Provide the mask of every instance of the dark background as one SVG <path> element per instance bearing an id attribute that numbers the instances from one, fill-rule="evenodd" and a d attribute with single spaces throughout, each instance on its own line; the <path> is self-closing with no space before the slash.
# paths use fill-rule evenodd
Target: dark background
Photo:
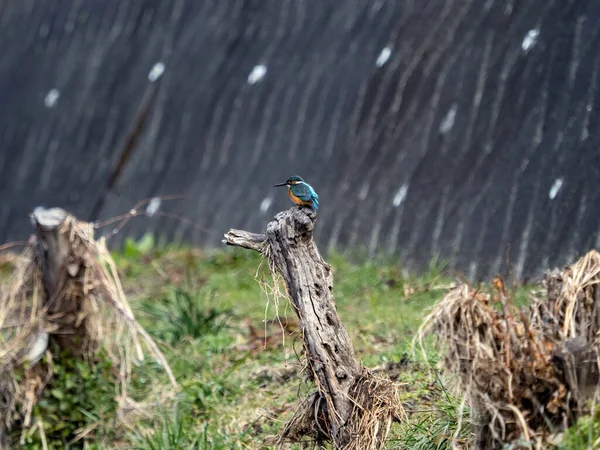
<path id="1" fill-rule="evenodd" d="M 471 277 L 486 278 L 510 266 L 518 278 L 539 275 L 544 269 L 569 262 L 582 252 L 598 246 L 600 193 L 599 71 L 600 2 L 580 0 L 387 0 L 12 0 L 0 2 L 0 243 L 30 235 L 28 213 L 37 205 L 65 207 L 84 220 L 104 219 L 125 212 L 141 199 L 164 194 L 185 194 L 185 200 L 162 201 L 160 210 L 187 217 L 197 225 L 164 217 L 137 218 L 110 241 L 114 245 L 150 230 L 169 238 L 218 247 L 222 234 L 231 227 L 260 231 L 275 212 L 290 205 L 285 192 L 271 186 L 296 173 L 304 177 L 320 193 L 321 207 L 316 237 L 322 249 L 362 248 L 372 252 L 393 251 L 413 269 L 425 268 L 435 254 Z M 254 85 L 247 78 L 258 64 L 265 64 L 268 73 Z M 165 65 L 164 75 L 152 83 L 147 75 L 158 61 Z M 384 65 L 375 63 L 386 46 L 392 51 Z"/>

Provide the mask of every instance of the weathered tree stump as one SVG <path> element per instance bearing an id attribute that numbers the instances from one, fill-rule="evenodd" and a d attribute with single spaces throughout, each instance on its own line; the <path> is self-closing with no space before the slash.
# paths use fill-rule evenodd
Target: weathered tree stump
<path id="1" fill-rule="evenodd" d="M 66 224 L 70 217 L 67 212 L 59 208 L 46 209 L 42 208 L 36 208 L 31 215 L 31 221 L 37 232 L 38 244 L 36 248 L 43 272 L 43 284 L 45 292 L 45 306 L 47 310 L 49 322 L 56 328 L 50 336 L 61 348 L 70 350 L 75 354 L 81 354 L 84 345 L 90 344 L 86 337 L 86 319 L 87 313 L 84 309 L 84 304 L 78 294 L 83 291 L 82 287 L 83 281 L 78 278 L 81 260 L 73 254 L 73 246 L 64 230 Z M 71 285 L 77 283 L 77 287 Z"/>
<path id="2" fill-rule="evenodd" d="M 42 430 L 42 422 L 32 423 L 33 408 L 53 378 L 54 370 L 63 358 L 54 358 L 57 352 L 66 351 L 69 358 L 81 358 L 92 364 L 99 360 L 110 362 L 116 389 L 115 405 L 117 409 L 115 424 L 133 423 L 127 412 L 132 404 L 126 392 L 131 379 L 133 365 L 143 359 L 147 352 L 165 370 L 173 386 L 177 384 L 168 363 L 151 337 L 135 319 L 122 288 L 117 269 L 103 239 L 94 239 L 94 224 L 80 221 L 62 209 L 36 208 L 30 216 L 37 233 L 31 237 L 12 275 L 0 291 L 0 385 L 0 450 L 4 445 L 15 444 L 17 434 L 21 443 L 35 429 Z M 52 361 L 42 361 L 44 353 L 53 357 Z M 61 439 L 82 438 L 62 435 Z"/>
<path id="3" fill-rule="evenodd" d="M 323 260 L 312 237 L 317 214 L 309 208 L 295 207 L 276 215 L 274 220 L 267 225 L 266 235 L 231 229 L 225 236 L 224 243 L 257 251 L 269 258 L 270 266 L 282 276 L 291 302 L 299 318 L 304 350 L 309 369 L 309 375 L 318 390 L 305 400 L 283 431 L 279 441 L 298 441 L 307 436 L 320 442 L 330 441 L 336 449 L 374 449 L 381 448 L 389 431 L 391 420 L 398 417 L 399 407 L 395 389 L 390 381 L 373 377 L 356 359 L 350 338 L 337 313 L 333 293 L 333 279 L 330 266 Z"/>

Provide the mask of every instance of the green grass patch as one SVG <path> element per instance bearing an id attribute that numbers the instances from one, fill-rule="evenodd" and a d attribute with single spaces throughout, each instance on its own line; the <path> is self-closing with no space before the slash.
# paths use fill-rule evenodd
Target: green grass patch
<path id="1" fill-rule="evenodd" d="M 48 354 L 40 361 L 40 366 L 51 367 L 52 379 L 44 390 L 42 397 L 32 408 L 32 423 L 37 424 L 24 438 L 21 448 L 33 450 L 44 449 L 43 441 L 45 440 L 48 449 L 83 448 L 84 443 L 91 438 L 95 440 L 109 439 L 113 437 L 111 429 L 115 421 L 114 417 L 116 408 L 115 395 L 116 378 L 112 371 L 111 361 L 100 353 L 98 361 L 86 361 L 74 358 L 63 352 L 59 352 L 54 348 L 52 360 L 48 360 Z M 43 426 L 43 437 L 39 428 Z"/>
<path id="2" fill-rule="evenodd" d="M 206 309 L 203 305 L 212 303 L 214 292 L 206 292 L 202 290 L 192 290 L 180 287 L 169 286 L 163 294 L 155 298 L 150 298 L 140 303 L 138 316 L 147 323 L 146 328 L 155 338 L 174 344 L 185 338 L 195 339 L 216 334 L 226 325 L 224 316 L 230 314 L 232 310 L 221 310 L 213 307 Z"/>
<path id="3" fill-rule="evenodd" d="M 176 414 L 166 413 L 161 422 L 128 435 L 131 444 L 143 449 L 200 448 L 272 448 L 274 438 L 292 414 L 300 399 L 313 390 L 302 374 L 303 363 L 297 356 L 301 347 L 298 336 L 287 336 L 267 346 L 265 338 L 279 333 L 276 316 L 294 318 L 294 312 L 283 301 L 277 309 L 261 291 L 258 281 L 269 277 L 259 255 L 237 249 L 206 253 L 188 249 L 155 250 L 149 247 L 139 252 L 131 242 L 130 248 L 116 256 L 132 306 L 144 326 L 160 341 L 182 389 Z M 456 422 L 451 413 L 456 404 L 435 377 L 429 361 L 412 360 L 411 343 L 418 326 L 430 307 L 441 298 L 452 281 L 443 276 L 442 266 L 432 266 L 429 272 L 419 277 L 406 275 L 398 264 L 385 258 L 363 260 L 333 253 L 326 258 L 333 268 L 335 298 L 339 314 L 353 341 L 357 356 L 366 366 L 386 373 L 404 386 L 402 399 L 407 409 L 419 409 L 413 424 L 396 427 L 388 448 L 408 448 L 403 442 L 415 442 L 429 424 L 447 425 L 447 430 L 455 430 Z M 253 336 L 250 326 L 261 336 Z"/>
<path id="4" fill-rule="evenodd" d="M 239 249 L 205 252 L 195 249 L 169 247 L 157 249 L 149 237 L 137 242 L 130 240 L 115 257 L 129 301 L 137 318 L 156 340 L 167 359 L 180 385 L 173 408 L 166 408 L 154 416 L 141 419 L 133 429 L 114 428 L 114 391 L 107 368 L 100 364 L 88 374 L 83 366 L 70 367 L 65 374 L 58 374 L 53 386 L 34 412 L 37 417 L 43 417 L 49 448 L 79 448 L 80 443 L 66 442 L 62 437 L 95 424 L 92 432 L 86 436 L 86 448 L 162 450 L 181 449 L 227 449 L 272 448 L 275 438 L 298 404 L 313 389 L 303 373 L 304 360 L 299 359 L 301 345 L 299 335 L 282 333 L 276 317 L 296 317 L 285 301 L 277 308 L 263 293 L 257 280 L 267 280 L 266 265 L 256 253 Z M 435 352 L 429 352 L 427 361 L 419 354 L 412 357 L 411 344 L 419 325 L 432 306 L 441 299 L 453 281 L 444 275 L 443 266 L 435 264 L 421 276 L 408 275 L 397 262 L 383 257 L 368 260 L 343 254 L 330 254 L 325 257 L 333 268 L 335 297 L 338 312 L 351 337 L 357 356 L 366 367 L 388 375 L 402 386 L 401 400 L 409 416 L 409 423 L 395 425 L 388 445 L 389 449 L 450 449 L 453 436 L 463 443 L 470 439 L 467 411 L 459 431 L 457 415 L 461 404 L 439 380 Z M 168 389 L 166 376 L 155 363 L 148 361 L 134 372 L 130 395 L 141 397 L 162 384 Z M 42 448 L 39 436 L 31 435 L 27 443 L 30 449 Z M 61 411 L 75 414 L 72 423 L 60 425 Z"/>

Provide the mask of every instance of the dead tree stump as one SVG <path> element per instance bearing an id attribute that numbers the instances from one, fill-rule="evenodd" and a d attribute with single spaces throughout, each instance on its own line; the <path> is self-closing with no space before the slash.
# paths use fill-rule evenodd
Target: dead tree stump
<path id="1" fill-rule="evenodd" d="M 33 407 L 53 380 L 53 371 L 62 361 L 55 353 L 66 351 L 66 358 L 81 358 L 92 364 L 99 360 L 109 362 L 114 375 L 116 416 L 115 425 L 133 424 L 136 416 L 143 417 L 143 410 L 156 402 L 155 393 L 151 392 L 152 398 L 136 404 L 136 414 L 129 414 L 133 400 L 126 393 L 131 381 L 133 365 L 139 363 L 148 354 L 163 367 L 175 389 L 177 384 L 168 363 L 151 337 L 136 320 L 127 300 L 120 281 L 117 268 L 102 238 L 94 239 L 94 224 L 80 221 L 62 209 L 36 208 L 30 216 L 37 233 L 31 237 L 11 276 L 0 289 L 0 420 L 0 446 L 14 444 L 18 434 L 21 442 L 37 428 L 43 437 L 42 422 L 32 422 Z M 60 439 L 82 438 L 82 435 L 62 435 Z M 62 414 L 60 420 L 68 420 L 68 411 Z M 41 360 L 44 354 L 52 358 L 48 361 Z M 166 395 L 160 401 L 171 401 Z"/>
<path id="2" fill-rule="evenodd" d="M 82 285 L 82 280 L 78 279 L 81 260 L 73 255 L 72 244 L 64 230 L 70 216 L 63 209 L 57 208 L 46 209 L 42 208 L 36 208 L 31 215 L 31 221 L 37 232 L 38 243 L 36 256 L 39 260 L 43 273 L 43 284 L 46 295 L 45 300 L 49 321 L 55 328 L 52 334 L 52 339 L 63 349 L 67 349 L 76 354 L 81 354 L 84 345 L 88 345 L 86 338 L 86 321 L 87 311 L 83 311 L 83 303 L 77 294 L 83 291 L 80 285 L 73 289 L 72 283 Z"/>
<path id="3" fill-rule="evenodd" d="M 329 441 L 338 449 L 377 449 L 383 447 L 392 419 L 397 418 L 400 410 L 395 388 L 390 381 L 376 378 L 357 361 L 350 338 L 337 313 L 333 293 L 333 279 L 331 269 L 321 256 L 312 236 L 317 214 L 310 208 L 295 207 L 276 215 L 274 220 L 267 225 L 266 235 L 231 229 L 225 236 L 224 243 L 257 251 L 269 258 L 270 268 L 278 272 L 284 280 L 290 300 L 299 318 L 302 338 L 310 376 L 318 390 L 305 400 L 283 431 L 279 441 L 299 441 L 304 437 L 310 437 L 320 442 Z"/>

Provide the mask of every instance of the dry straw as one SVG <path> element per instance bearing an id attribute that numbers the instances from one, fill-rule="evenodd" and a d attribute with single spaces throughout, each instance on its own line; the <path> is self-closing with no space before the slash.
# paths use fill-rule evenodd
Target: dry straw
<path id="1" fill-rule="evenodd" d="M 520 310 L 514 306 L 512 296 L 499 278 L 494 279 L 493 288 L 487 292 L 464 283 L 449 292 L 424 321 L 417 338 L 421 343 L 425 335 L 436 335 L 442 358 L 442 365 L 471 409 L 472 420 L 477 432 L 475 448 L 501 448 L 506 443 L 521 443 L 525 448 L 542 446 L 581 415 L 589 412 L 588 404 L 594 401 L 598 379 L 598 333 L 600 326 L 600 253 L 592 251 L 563 271 L 554 271 L 547 274 L 544 281 L 545 291 L 543 298 L 535 297 L 527 308 Z"/>
<path id="2" fill-rule="evenodd" d="M 103 349 L 117 369 L 119 384 L 116 395 L 118 422 L 129 426 L 136 417 L 145 415 L 154 402 L 136 403 L 128 395 L 127 391 L 133 368 L 148 353 L 166 372 L 171 383 L 176 387 L 176 382 L 166 360 L 155 343 L 134 317 L 123 290 L 114 261 L 107 249 L 103 238 L 95 241 L 93 224 L 82 222 L 63 212 L 64 217 L 56 231 L 55 238 L 61 241 L 59 257 L 66 261 L 53 293 L 49 295 L 48 261 L 52 258 L 42 234 L 32 238 L 17 262 L 12 275 L 0 288 L 0 418 L 0 435 L 3 429 L 14 435 L 15 426 L 24 431 L 41 423 L 32 424 L 31 413 L 44 388 L 52 379 L 52 364 L 39 362 L 47 351 L 49 341 L 69 350 L 76 356 L 92 361 L 96 352 Z M 25 374 L 20 382 L 15 381 L 13 374 L 20 370 Z M 61 210 L 48 210 L 60 215 Z"/>

